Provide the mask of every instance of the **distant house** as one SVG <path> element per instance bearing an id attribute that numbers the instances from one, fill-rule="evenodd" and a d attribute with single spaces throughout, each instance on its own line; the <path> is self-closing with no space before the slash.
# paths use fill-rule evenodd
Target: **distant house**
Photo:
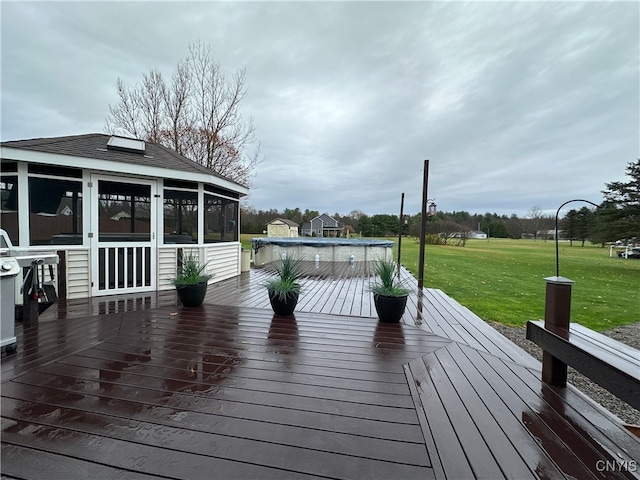
<path id="1" fill-rule="evenodd" d="M 487 233 L 480 231 L 469 231 L 467 232 L 453 232 L 448 235 L 449 238 L 456 238 L 477 239 L 487 239 Z"/>
<path id="2" fill-rule="evenodd" d="M 267 237 L 298 237 L 298 229 L 299 225 L 295 222 L 288 219 L 276 218 L 267 224 Z"/>
<path id="3" fill-rule="evenodd" d="M 467 238 L 474 239 L 487 239 L 487 235 L 484 231 L 471 231 L 467 233 Z"/>
<path id="4" fill-rule="evenodd" d="M 67 205 L 68 206 L 64 206 L 64 208 L 60 211 L 59 215 L 68 216 L 73 215 L 73 212 L 71 208 Z"/>
<path id="5" fill-rule="evenodd" d="M 536 237 L 540 239 L 555 240 L 555 229 L 550 229 L 552 230 L 540 230 L 536 232 Z M 563 234 L 562 230 L 558 230 L 558 234 L 559 240 L 563 235 Z"/>
<path id="6" fill-rule="evenodd" d="M 332 237 L 340 236 L 343 232 L 344 228 L 344 224 L 335 220 L 326 214 L 323 214 L 314 218 L 309 222 L 304 223 L 301 230 L 301 234 L 304 236 L 314 236 L 325 237 L 323 236 Z"/>
<path id="7" fill-rule="evenodd" d="M 131 217 L 130 213 L 123 211 L 121 211 L 111 217 L 112 220 L 117 220 L 130 219 Z"/>

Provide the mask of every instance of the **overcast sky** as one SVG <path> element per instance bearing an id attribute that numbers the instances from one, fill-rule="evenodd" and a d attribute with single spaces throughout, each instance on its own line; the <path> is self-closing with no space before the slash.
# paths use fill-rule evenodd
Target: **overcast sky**
<path id="1" fill-rule="evenodd" d="M 423 159 L 430 159 L 429 192 L 440 210 L 525 215 L 534 205 L 550 213 L 566 200 L 583 198 L 600 203 L 605 183 L 623 179 L 626 164 L 640 157 L 640 2 L 541 2 L 189 2 L 1 2 L 1 140 L 9 140 L 103 132 L 109 105 L 117 103 L 116 82 L 119 77 L 132 86 L 154 67 L 170 78 L 178 60 L 187 56 L 189 43 L 199 40 L 212 46 L 216 58 L 227 74 L 246 68 L 248 93 L 241 112 L 253 120 L 265 160 L 257 169 L 248 203 L 258 209 L 297 207 L 333 214 L 361 210 L 368 214 L 398 212 L 401 193 L 406 193 L 405 213 L 420 212 Z"/>

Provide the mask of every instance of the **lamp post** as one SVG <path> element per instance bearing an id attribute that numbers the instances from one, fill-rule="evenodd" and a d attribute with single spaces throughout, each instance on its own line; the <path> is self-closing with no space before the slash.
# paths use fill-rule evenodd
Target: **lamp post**
<path id="1" fill-rule="evenodd" d="M 562 208 L 566 205 L 573 202 L 583 202 L 588 203 L 598 208 L 598 205 L 588 200 L 580 199 L 573 199 L 575 200 L 570 200 L 563 203 L 557 210 L 555 217 L 555 230 L 554 234 L 555 240 L 556 267 L 556 277 L 560 277 L 559 268 L 559 254 L 558 233 L 558 224 L 559 214 Z"/>
<path id="2" fill-rule="evenodd" d="M 427 201 L 429 202 L 428 207 L 428 216 L 431 217 L 435 216 L 437 213 L 437 206 L 435 203 L 435 198 L 433 199 L 428 199 Z"/>
<path id="3" fill-rule="evenodd" d="M 546 329 L 550 330 L 558 335 L 566 337 L 569 333 L 572 285 L 576 282 L 567 278 L 560 277 L 559 262 L 558 221 L 560 211 L 564 206 L 572 202 L 585 202 L 597 207 L 595 203 L 587 200 L 575 199 L 563 203 L 558 209 L 555 216 L 555 224 L 556 276 L 545 278 L 546 283 L 544 324 Z M 548 351 L 543 351 L 542 380 L 549 384 L 561 387 L 566 386 L 567 376 L 567 365 L 554 357 Z"/>
<path id="4" fill-rule="evenodd" d="M 403 215 L 404 205 L 404 199 L 405 193 L 404 195 L 404 191 L 401 195 L 401 201 L 399 221 L 398 244 L 398 252 L 397 271 L 397 275 L 399 279 L 400 277 L 401 255 L 401 247 L 403 228 L 403 219 L 404 213 Z"/>
<path id="5" fill-rule="evenodd" d="M 423 290 L 424 280 L 424 264 L 426 233 L 426 226 L 427 218 L 429 214 L 435 215 L 436 211 L 436 205 L 433 199 L 428 199 L 428 186 L 429 160 L 424 160 L 423 177 L 423 187 L 421 209 L 421 219 L 420 240 L 418 272 L 418 294 L 417 311 L 416 324 L 420 325 L 422 321 Z"/>
<path id="6" fill-rule="evenodd" d="M 421 223 L 420 238 L 418 283 L 418 290 L 419 300 L 421 300 L 424 280 L 424 257 L 425 251 L 426 229 L 428 200 L 428 180 L 429 160 L 424 160 L 423 179 L 423 191 L 421 209 Z M 419 301 L 419 307 L 421 307 L 421 301 Z"/>

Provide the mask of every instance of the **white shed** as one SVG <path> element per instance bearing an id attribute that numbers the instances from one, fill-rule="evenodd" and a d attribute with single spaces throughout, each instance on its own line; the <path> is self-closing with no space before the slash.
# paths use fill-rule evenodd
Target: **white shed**
<path id="1" fill-rule="evenodd" d="M 298 237 L 298 229 L 299 225 L 291 220 L 280 218 L 276 218 L 267 224 L 267 237 Z"/>

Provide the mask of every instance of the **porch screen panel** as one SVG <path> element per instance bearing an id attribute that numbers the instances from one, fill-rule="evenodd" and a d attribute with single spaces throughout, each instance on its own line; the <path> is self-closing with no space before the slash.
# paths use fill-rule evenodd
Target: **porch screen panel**
<path id="1" fill-rule="evenodd" d="M 99 198 L 98 202 L 99 218 L 99 241 L 104 242 L 150 241 L 151 228 L 150 227 L 151 189 L 149 185 L 132 184 L 106 181 L 99 181 Z"/>
<path id="2" fill-rule="evenodd" d="M 238 215 L 238 203 L 239 202 L 214 195 L 205 194 L 205 243 L 224 242 L 233 242 L 238 241 L 239 236 Z"/>
<path id="3" fill-rule="evenodd" d="M 18 211 L 18 177 L 13 175 L 2 175 L 0 178 L 0 200 L 1 214 L 0 223 L 2 227 L 7 233 L 13 245 L 19 246 Z M 3 169 L 5 165 L 3 162 Z"/>
<path id="4" fill-rule="evenodd" d="M 78 181 L 36 177 L 29 177 L 29 219 L 30 245 L 61 244 L 82 244 L 82 183 Z"/>
<path id="5" fill-rule="evenodd" d="M 163 210 L 164 220 L 164 244 L 194 243 L 198 243 L 198 196 L 197 192 L 171 190 L 165 189 Z"/>

